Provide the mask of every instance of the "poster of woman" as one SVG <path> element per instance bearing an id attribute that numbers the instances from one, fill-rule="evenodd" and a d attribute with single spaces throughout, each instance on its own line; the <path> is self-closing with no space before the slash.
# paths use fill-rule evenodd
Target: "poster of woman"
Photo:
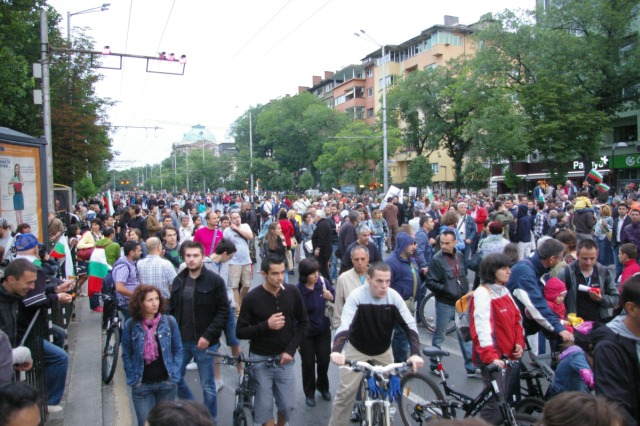
<path id="1" fill-rule="evenodd" d="M 14 230 L 21 224 L 29 225 L 33 234 L 41 238 L 42 208 L 40 197 L 40 177 L 38 148 L 15 146 L 0 144 L 0 159 L 0 217 L 6 219 Z"/>

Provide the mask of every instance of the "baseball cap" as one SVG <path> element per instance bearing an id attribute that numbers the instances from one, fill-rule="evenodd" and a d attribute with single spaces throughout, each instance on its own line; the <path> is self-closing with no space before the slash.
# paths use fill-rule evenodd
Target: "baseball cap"
<path id="1" fill-rule="evenodd" d="M 32 233 L 25 233 L 17 236 L 15 240 L 15 247 L 17 252 L 29 250 L 37 246 L 43 246 Z"/>

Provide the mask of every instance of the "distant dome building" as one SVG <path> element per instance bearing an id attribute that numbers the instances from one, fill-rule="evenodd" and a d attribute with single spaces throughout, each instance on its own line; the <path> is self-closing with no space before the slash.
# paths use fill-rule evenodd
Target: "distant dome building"
<path id="1" fill-rule="evenodd" d="M 197 125 L 192 126 L 191 130 L 184 134 L 182 140 L 173 144 L 173 149 L 180 152 L 193 151 L 202 151 L 203 149 L 211 152 L 216 156 L 220 156 L 220 147 L 216 140 L 215 135 L 209 130 L 205 126 L 197 124 Z"/>

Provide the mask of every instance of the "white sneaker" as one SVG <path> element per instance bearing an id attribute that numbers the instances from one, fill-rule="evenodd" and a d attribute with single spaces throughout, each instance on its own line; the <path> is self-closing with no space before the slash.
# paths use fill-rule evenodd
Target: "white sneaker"
<path id="1" fill-rule="evenodd" d="M 216 389 L 216 391 L 218 391 L 224 386 L 224 382 L 223 379 L 215 379 Z"/>
<path id="2" fill-rule="evenodd" d="M 199 369 L 196 362 L 191 362 L 187 365 L 186 369 L 191 371 Z"/>
<path id="3" fill-rule="evenodd" d="M 48 405 L 47 407 L 48 413 L 52 414 L 53 413 L 58 413 L 62 411 L 63 409 L 64 408 L 60 405 Z"/>

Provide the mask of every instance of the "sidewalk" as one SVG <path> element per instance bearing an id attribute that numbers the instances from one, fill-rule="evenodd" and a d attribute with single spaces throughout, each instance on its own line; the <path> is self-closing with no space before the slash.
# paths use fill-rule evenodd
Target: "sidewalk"
<path id="1" fill-rule="evenodd" d="M 114 380 L 108 385 L 103 385 L 101 377 L 101 357 L 103 338 L 101 326 L 102 318 L 101 314 L 93 313 L 89 308 L 89 302 L 87 297 L 81 297 L 76 300 L 76 319 L 70 323 L 68 330 L 69 363 L 66 388 L 61 404 L 65 409 L 60 413 L 50 415 L 47 426 L 70 425 L 94 426 L 131 424 L 131 407 L 127 404 L 121 408 L 116 404 L 117 400 L 128 402 L 128 398 L 114 398 L 116 394 L 127 391 L 120 358 Z"/>

